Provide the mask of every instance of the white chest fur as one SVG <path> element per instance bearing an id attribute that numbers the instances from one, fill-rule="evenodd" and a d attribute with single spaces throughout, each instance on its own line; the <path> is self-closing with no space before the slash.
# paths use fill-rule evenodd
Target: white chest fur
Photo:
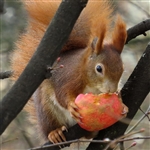
<path id="1" fill-rule="evenodd" d="M 69 111 L 61 106 L 57 101 L 54 93 L 53 93 L 50 98 L 52 100 L 54 107 L 53 108 L 53 112 L 57 117 L 58 121 L 62 123 L 62 125 L 65 125 L 66 127 L 70 127 L 76 124 L 76 122 L 71 116 Z"/>

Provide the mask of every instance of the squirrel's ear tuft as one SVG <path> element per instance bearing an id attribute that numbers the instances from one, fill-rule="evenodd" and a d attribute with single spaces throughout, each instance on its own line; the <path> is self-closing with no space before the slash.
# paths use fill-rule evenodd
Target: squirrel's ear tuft
<path id="1" fill-rule="evenodd" d="M 98 36 L 94 38 L 91 44 L 91 45 L 93 52 L 94 52 L 98 55 L 103 48 L 103 44 L 106 32 L 106 26 L 104 25 L 105 26 L 100 26 L 99 33 L 98 31 L 96 35 Z"/>
<path id="2" fill-rule="evenodd" d="M 99 54 L 100 52 L 103 48 L 103 44 L 106 32 L 106 28 L 104 26 L 103 29 L 101 31 L 96 44 L 96 49 L 95 50 L 96 54 Z"/>
<path id="3" fill-rule="evenodd" d="M 123 48 L 126 41 L 127 36 L 126 25 L 123 21 L 119 15 L 118 14 L 117 20 L 115 24 L 115 26 L 114 30 L 112 34 L 112 44 L 119 53 L 121 53 Z"/>
<path id="4" fill-rule="evenodd" d="M 99 38 L 95 37 L 92 42 L 91 45 L 92 51 L 94 52 L 96 48 L 96 44 L 98 40 L 98 39 Z"/>

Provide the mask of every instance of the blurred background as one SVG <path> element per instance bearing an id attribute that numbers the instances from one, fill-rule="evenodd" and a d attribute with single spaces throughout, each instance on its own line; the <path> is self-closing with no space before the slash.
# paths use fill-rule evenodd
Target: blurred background
<path id="1" fill-rule="evenodd" d="M 27 24 L 27 15 L 21 2 L 17 0 L 5 0 L 5 13 L 0 15 L 0 68 L 2 72 L 10 70 L 10 57 L 12 52 L 15 48 L 15 42 L 24 31 L 25 33 L 25 28 Z M 42 141 L 37 138 L 38 133 L 35 132 L 35 128 L 28 120 L 28 116 L 23 110 L 17 117 L 9 126 L 6 130 L 1 137 L 0 142 L 0 150 L 22 150 L 30 148 L 39 146 L 39 141 Z M 127 24 L 127 29 L 137 24 L 146 19 L 150 18 L 150 0 L 141 1 L 143 0 L 136 0 L 132 1 L 126 0 L 120 0 L 122 1 L 115 0 L 114 3 L 118 12 L 119 12 Z M 150 40 L 150 31 L 148 31 L 147 36 L 141 35 L 134 39 L 126 45 L 122 54 L 122 57 L 124 65 L 124 72 L 121 81 L 122 87 L 132 72 Z M 135 135 L 135 137 L 142 136 L 150 136 L 150 122 L 147 117 L 136 127 L 135 131 L 142 129 L 140 128 L 145 128 L 145 132 L 141 134 Z M 13 82 L 9 79 L 0 80 L 0 99 L 4 98 L 3 97 L 12 86 Z M 150 139 L 148 140 L 137 140 L 137 145 L 133 149 L 150 150 Z M 140 108 L 145 112 L 150 104 L 150 97 L 149 94 Z M 143 114 L 140 110 L 135 117 L 134 120 L 135 121 L 139 120 Z M 126 142 L 127 148 L 133 141 L 131 142 Z"/>

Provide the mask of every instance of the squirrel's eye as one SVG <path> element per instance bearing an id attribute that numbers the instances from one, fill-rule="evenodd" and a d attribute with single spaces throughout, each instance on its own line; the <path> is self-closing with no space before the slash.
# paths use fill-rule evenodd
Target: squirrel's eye
<path id="1" fill-rule="evenodd" d="M 96 68 L 97 72 L 102 73 L 103 69 L 102 69 L 101 65 L 97 65 Z"/>

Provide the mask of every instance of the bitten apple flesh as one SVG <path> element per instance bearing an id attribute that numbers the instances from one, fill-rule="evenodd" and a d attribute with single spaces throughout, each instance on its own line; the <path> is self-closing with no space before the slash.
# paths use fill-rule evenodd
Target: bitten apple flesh
<path id="1" fill-rule="evenodd" d="M 79 109 L 79 112 L 82 118 L 81 117 L 81 122 L 83 123 L 79 123 L 80 126 L 85 129 L 89 131 L 96 131 L 101 130 L 110 126 L 122 118 L 123 118 L 122 111 L 123 113 L 123 105 L 122 101 L 117 94 L 113 93 L 112 94 L 108 93 L 96 95 L 94 95 L 91 93 L 87 94 L 79 94 L 76 99 L 75 102 Z"/>

